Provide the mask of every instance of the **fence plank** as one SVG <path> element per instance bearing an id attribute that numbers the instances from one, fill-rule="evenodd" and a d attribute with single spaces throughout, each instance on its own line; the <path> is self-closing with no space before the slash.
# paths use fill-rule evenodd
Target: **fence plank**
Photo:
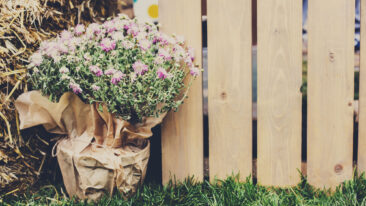
<path id="1" fill-rule="evenodd" d="M 361 9 L 361 28 L 360 39 L 361 43 L 360 47 L 360 80 L 359 85 L 360 83 L 359 92 L 359 128 L 358 155 L 358 161 L 357 165 L 360 172 L 366 172 L 366 1 L 362 0 L 360 5 Z"/>
<path id="2" fill-rule="evenodd" d="M 257 5 L 258 19 L 258 85 L 258 161 L 257 170 L 258 182 L 263 185 L 287 186 L 296 184 L 300 181 L 300 176 L 298 172 L 301 168 L 301 95 L 300 91 L 302 76 L 302 1 L 298 0 L 260 0 Z"/>
<path id="3" fill-rule="evenodd" d="M 310 0 L 308 7 L 309 8 L 308 15 L 309 19 L 308 26 L 308 126 L 308 138 L 307 168 L 309 184 L 319 187 L 333 187 L 337 185 L 341 182 L 352 177 L 352 156 L 353 128 L 354 58 L 354 36 L 355 4 L 355 0 Z"/>
<path id="4" fill-rule="evenodd" d="M 251 47 L 251 0 L 235 0 L 229 3 L 221 0 L 209 0 L 208 5 L 208 66 L 209 70 L 208 75 L 209 131 L 210 129 L 209 150 L 210 179 L 214 180 L 215 177 L 223 179 L 230 175 L 240 173 L 240 178 L 243 180 L 252 173 L 252 88 Z"/>
<path id="5" fill-rule="evenodd" d="M 178 113 L 170 112 L 165 119 L 162 126 L 162 169 L 163 183 L 166 183 L 171 177 L 175 176 L 177 180 L 182 180 L 189 175 L 194 175 L 199 180 L 203 180 L 203 123 L 202 100 L 202 79 L 200 75 L 193 84 L 189 93 L 189 97 L 179 109 Z M 201 65 L 202 51 L 201 6 L 201 2 L 196 0 L 159 0 L 159 21 L 162 25 L 161 30 L 167 33 L 175 33 L 179 35 L 183 35 L 187 41 L 188 45 L 193 47 L 196 52 L 196 64 Z"/>

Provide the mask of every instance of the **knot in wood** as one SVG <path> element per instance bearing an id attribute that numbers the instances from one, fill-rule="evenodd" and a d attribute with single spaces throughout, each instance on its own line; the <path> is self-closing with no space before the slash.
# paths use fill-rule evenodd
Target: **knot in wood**
<path id="1" fill-rule="evenodd" d="M 338 174 L 342 172 L 343 168 L 343 166 L 339 164 L 335 165 L 334 169 L 335 173 L 339 173 Z"/>
<path id="2" fill-rule="evenodd" d="M 334 62 L 335 60 L 335 54 L 333 52 L 329 52 L 329 58 L 330 62 Z"/>
<path id="3" fill-rule="evenodd" d="M 227 95 L 227 93 L 226 92 L 222 92 L 221 95 L 220 95 L 222 99 L 226 99 Z"/>

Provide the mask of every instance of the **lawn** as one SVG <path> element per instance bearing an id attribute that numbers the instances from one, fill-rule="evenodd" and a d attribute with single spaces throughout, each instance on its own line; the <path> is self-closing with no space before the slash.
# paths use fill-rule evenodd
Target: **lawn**
<path id="1" fill-rule="evenodd" d="M 207 181 L 201 182 L 196 182 L 191 178 L 175 185 L 171 183 L 164 187 L 157 184 L 147 184 L 138 190 L 136 195 L 125 201 L 119 194 L 115 194 L 112 198 L 104 198 L 96 205 L 221 205 L 225 206 L 232 205 L 366 205 L 366 179 L 364 175 L 356 176 L 353 180 L 345 182 L 332 192 L 328 190 L 318 190 L 311 187 L 303 177 L 300 184 L 294 187 L 279 189 L 281 188 L 266 187 L 253 184 L 250 177 L 244 182 L 239 183 L 236 177 L 230 177 L 224 181 L 219 180 L 211 184 Z M 94 204 L 67 199 L 63 193 L 61 187 L 45 186 L 35 194 L 31 195 L 30 194 L 19 197 L 5 197 L 1 201 L 0 205 L 94 205 Z"/>

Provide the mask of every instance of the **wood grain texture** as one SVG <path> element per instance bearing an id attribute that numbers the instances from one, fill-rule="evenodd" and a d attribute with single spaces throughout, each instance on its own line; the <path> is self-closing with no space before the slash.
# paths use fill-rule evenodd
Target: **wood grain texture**
<path id="1" fill-rule="evenodd" d="M 235 0 L 229 3 L 221 0 L 208 0 L 208 66 L 209 70 L 208 75 L 208 93 L 209 115 L 209 171 L 211 181 L 217 178 L 223 179 L 230 175 L 239 173 L 242 181 L 252 173 L 252 76 L 251 53 L 251 0 Z"/>
<path id="2" fill-rule="evenodd" d="M 353 133 L 353 114 L 354 80 L 354 33 L 355 11 L 355 0 L 310 0 L 308 6 L 308 109 L 307 166 L 308 182 L 317 187 L 333 188 L 340 183 L 347 179 L 351 179 L 352 175 L 352 155 Z"/>
<path id="3" fill-rule="evenodd" d="M 162 171 L 163 183 L 167 183 L 169 179 L 174 177 L 178 180 L 182 180 L 187 177 L 194 175 L 197 180 L 203 180 L 203 123 L 202 100 L 202 79 L 200 75 L 192 85 L 188 95 L 189 97 L 176 113 L 170 112 L 165 119 L 162 126 Z M 161 23 L 161 31 L 170 34 L 174 33 L 185 37 L 187 44 L 195 49 L 195 63 L 201 66 L 202 52 L 201 2 L 196 0 L 159 0 L 159 23 Z"/>
<path id="4" fill-rule="evenodd" d="M 359 129 L 358 152 L 358 160 L 357 164 L 359 172 L 366 172 L 366 0 L 361 0 L 361 23 L 360 42 L 361 40 L 360 49 L 360 80 L 359 85 L 360 83 L 359 92 Z"/>
<path id="5" fill-rule="evenodd" d="M 257 2 L 258 22 L 258 51 L 257 55 L 258 69 L 258 160 L 257 171 L 258 183 L 262 185 L 284 186 L 295 185 L 300 181 L 301 159 L 301 95 L 300 90 L 302 78 L 302 1 L 298 0 L 262 0 Z"/>

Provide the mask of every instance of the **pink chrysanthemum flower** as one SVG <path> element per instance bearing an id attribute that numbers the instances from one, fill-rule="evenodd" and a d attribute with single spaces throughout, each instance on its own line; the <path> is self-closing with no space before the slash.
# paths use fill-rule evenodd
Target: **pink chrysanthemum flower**
<path id="1" fill-rule="evenodd" d="M 114 31 L 118 29 L 116 28 L 113 20 L 111 20 L 104 22 L 104 23 L 103 25 L 107 32 L 110 33 L 114 32 Z"/>
<path id="2" fill-rule="evenodd" d="M 136 24 L 132 23 L 134 24 L 130 24 L 128 29 L 127 32 L 128 34 L 132 34 L 132 36 L 137 36 L 140 31 L 139 32 L 139 28 Z"/>
<path id="3" fill-rule="evenodd" d="M 91 55 L 89 53 L 85 53 L 83 56 L 86 61 L 91 61 L 92 59 Z"/>
<path id="4" fill-rule="evenodd" d="M 43 49 L 45 54 L 50 57 L 56 53 L 58 53 L 58 48 L 57 48 L 58 46 L 56 42 L 52 41 L 50 42 L 49 42 L 46 44 L 45 44 Z"/>
<path id="5" fill-rule="evenodd" d="M 189 47 L 188 50 L 189 57 L 190 57 L 193 62 L 194 60 L 194 48 L 193 47 Z"/>
<path id="6" fill-rule="evenodd" d="M 73 38 L 73 34 L 69 31 L 65 30 L 63 30 L 60 35 L 61 36 L 61 40 L 63 41 L 68 40 L 72 38 Z"/>
<path id="7" fill-rule="evenodd" d="M 156 58 L 155 56 L 154 63 L 159 65 L 164 63 L 164 61 L 163 57 L 159 56 L 157 56 Z"/>
<path id="8" fill-rule="evenodd" d="M 75 50 L 78 45 L 79 47 L 82 42 L 82 39 L 78 37 L 73 37 L 75 38 L 71 38 L 68 42 L 69 50 L 71 51 L 75 51 Z"/>
<path id="9" fill-rule="evenodd" d="M 116 45 L 115 41 L 110 39 L 111 38 L 105 38 L 101 41 L 100 45 L 103 51 L 104 50 L 106 52 L 111 51 L 109 50 L 114 50 L 116 46 Z"/>
<path id="10" fill-rule="evenodd" d="M 138 33 L 137 37 L 136 35 L 135 38 L 136 39 L 139 41 L 141 41 L 147 39 L 147 35 L 149 35 L 147 33 L 143 31 L 143 32 Z"/>
<path id="11" fill-rule="evenodd" d="M 185 53 L 185 52 L 184 48 L 178 45 L 174 45 L 176 46 L 173 48 L 174 53 L 173 56 L 176 62 L 177 60 L 177 62 L 181 61 Z"/>
<path id="12" fill-rule="evenodd" d="M 79 36 L 80 35 L 85 31 L 85 26 L 82 24 L 78 24 L 75 28 L 74 30 L 75 34 Z"/>
<path id="13" fill-rule="evenodd" d="M 144 65 L 140 60 L 138 61 L 136 61 L 132 66 L 132 67 L 134 70 L 135 74 L 139 75 L 143 75 L 144 73 L 148 71 L 148 67 L 145 63 Z"/>
<path id="14" fill-rule="evenodd" d="M 127 31 L 129 29 L 131 24 L 126 24 L 122 27 Z"/>
<path id="15" fill-rule="evenodd" d="M 96 65 L 92 65 L 90 66 L 89 67 L 90 71 L 96 75 L 97 77 L 98 75 L 98 77 L 103 75 L 103 71 L 97 66 Z"/>
<path id="16" fill-rule="evenodd" d="M 41 53 L 37 52 L 35 53 L 30 57 L 31 63 L 32 64 L 35 66 L 39 66 L 43 61 L 43 58 Z"/>
<path id="17" fill-rule="evenodd" d="M 57 50 L 53 50 L 50 54 L 51 58 L 53 59 L 55 63 L 59 63 L 61 61 L 61 57 L 59 52 Z"/>
<path id="18" fill-rule="evenodd" d="M 63 43 L 59 43 L 57 46 L 57 48 L 59 52 L 64 54 L 68 53 L 68 47 Z"/>
<path id="19" fill-rule="evenodd" d="M 184 60 L 185 63 L 188 67 L 192 67 L 193 63 L 192 58 L 188 56 L 188 58 L 187 56 Z"/>
<path id="20" fill-rule="evenodd" d="M 164 69 L 165 68 L 159 67 L 157 71 L 158 78 L 163 79 L 168 78 L 166 77 L 170 77 L 169 76 L 168 72 Z"/>
<path id="21" fill-rule="evenodd" d="M 190 70 L 190 74 L 193 76 L 198 76 L 200 72 L 199 68 L 197 67 L 191 67 Z"/>
<path id="22" fill-rule="evenodd" d="M 86 36 L 87 34 L 88 38 L 92 39 L 90 38 L 94 37 L 94 35 L 98 35 L 101 32 L 100 25 L 96 23 L 91 23 L 93 24 L 90 24 L 86 30 Z"/>
<path id="23" fill-rule="evenodd" d="M 108 69 L 103 73 L 106 75 L 112 75 L 118 71 L 113 68 L 110 68 Z"/>
<path id="24" fill-rule="evenodd" d="M 125 24 L 125 20 L 117 19 L 115 19 L 114 24 L 114 25 L 117 31 L 118 29 L 119 31 L 123 29 Z"/>
<path id="25" fill-rule="evenodd" d="M 100 89 L 100 86 L 98 86 L 94 84 L 91 86 L 92 90 L 97 91 Z"/>
<path id="26" fill-rule="evenodd" d="M 159 33 L 157 33 L 155 38 L 154 41 L 157 42 L 158 42 L 162 45 L 168 45 L 169 43 L 168 39 L 167 41 L 167 36 L 163 34 Z"/>
<path id="27" fill-rule="evenodd" d="M 111 83 L 117 85 L 120 80 L 126 75 L 124 74 L 120 71 L 118 71 L 114 73 L 111 79 Z"/>
<path id="28" fill-rule="evenodd" d="M 158 52 L 158 55 L 162 57 L 166 60 L 171 60 L 171 56 L 167 50 L 163 48 L 160 48 Z"/>
<path id="29" fill-rule="evenodd" d="M 49 41 L 43 41 L 45 42 L 41 42 L 39 49 L 41 52 L 45 52 L 48 47 Z"/>
<path id="30" fill-rule="evenodd" d="M 132 49 L 134 46 L 135 45 L 131 42 L 127 40 L 123 40 L 125 41 L 122 41 L 122 46 L 126 49 Z"/>
<path id="31" fill-rule="evenodd" d="M 69 85 L 69 86 L 73 91 L 76 95 L 77 94 L 82 93 L 83 90 L 81 89 L 80 85 L 74 82 L 70 82 Z"/>
<path id="32" fill-rule="evenodd" d="M 151 45 L 150 41 L 146 39 L 144 39 L 140 41 L 139 44 L 140 48 L 145 51 L 149 49 Z"/>

